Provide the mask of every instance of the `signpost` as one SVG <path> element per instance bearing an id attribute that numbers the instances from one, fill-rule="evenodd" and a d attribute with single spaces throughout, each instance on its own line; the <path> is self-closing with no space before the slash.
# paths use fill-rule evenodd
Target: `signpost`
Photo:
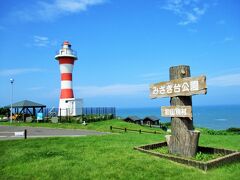
<path id="1" fill-rule="evenodd" d="M 204 76 L 194 77 L 190 77 L 190 66 L 175 66 L 170 68 L 170 81 L 166 82 L 162 82 L 150 85 L 150 98 L 159 98 L 170 97 L 170 107 L 164 106 L 161 109 L 161 113 L 163 117 L 171 117 L 171 128 L 172 136 L 166 136 L 167 143 L 169 148 L 169 151 L 173 154 L 178 154 L 185 157 L 194 157 L 197 151 L 198 143 L 200 132 L 194 130 L 192 118 L 192 95 L 203 94 L 207 94 L 206 77 Z"/>

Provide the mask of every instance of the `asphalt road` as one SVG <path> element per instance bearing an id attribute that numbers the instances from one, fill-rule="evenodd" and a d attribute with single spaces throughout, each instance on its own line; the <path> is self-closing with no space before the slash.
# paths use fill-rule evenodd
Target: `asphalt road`
<path id="1" fill-rule="evenodd" d="M 21 136 L 22 133 L 26 128 L 27 132 L 27 138 L 46 137 L 58 137 L 77 136 L 78 136 L 97 135 L 99 135 L 108 134 L 104 132 L 100 132 L 89 130 L 83 130 L 65 129 L 55 129 L 51 128 L 35 127 L 27 127 L 9 126 L 0 126 L 0 140 L 13 139 L 20 139 L 25 137 L 23 136 Z M 20 132 L 20 136 L 16 136 L 15 132 Z"/>

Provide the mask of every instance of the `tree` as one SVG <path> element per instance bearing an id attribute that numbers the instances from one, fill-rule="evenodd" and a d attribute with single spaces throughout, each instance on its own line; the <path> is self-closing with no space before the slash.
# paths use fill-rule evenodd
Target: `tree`
<path id="1" fill-rule="evenodd" d="M 10 113 L 10 109 L 8 108 L 2 107 L 4 108 L 0 108 L 0 115 L 9 115 Z"/>

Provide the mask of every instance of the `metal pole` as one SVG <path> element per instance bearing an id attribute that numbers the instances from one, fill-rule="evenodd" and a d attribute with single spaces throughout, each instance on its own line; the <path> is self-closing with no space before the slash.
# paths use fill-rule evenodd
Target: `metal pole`
<path id="1" fill-rule="evenodd" d="M 13 98 L 13 85 L 14 79 L 12 78 L 10 79 L 11 87 L 11 110 L 10 114 L 11 112 L 10 117 L 10 123 L 12 123 L 12 112 L 13 108 L 12 110 Z"/>
<path id="2" fill-rule="evenodd" d="M 24 132 L 24 139 L 27 139 L 27 129 L 25 129 Z"/>
<path id="3" fill-rule="evenodd" d="M 58 122 L 61 122 L 61 107 L 60 110 L 60 120 L 59 118 L 60 121 Z"/>

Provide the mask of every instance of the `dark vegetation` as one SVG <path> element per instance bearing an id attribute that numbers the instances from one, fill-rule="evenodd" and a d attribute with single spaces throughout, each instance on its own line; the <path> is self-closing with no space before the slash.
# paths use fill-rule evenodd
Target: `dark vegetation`
<path id="1" fill-rule="evenodd" d="M 202 132 L 201 133 L 205 134 L 214 135 L 220 135 L 235 134 L 240 134 L 240 128 L 229 128 L 226 130 L 214 130 L 206 128 L 196 128 L 198 129 Z"/>
<path id="2" fill-rule="evenodd" d="M 0 108 L 0 115 L 5 116 L 9 116 L 10 112 L 9 108 Z"/>

